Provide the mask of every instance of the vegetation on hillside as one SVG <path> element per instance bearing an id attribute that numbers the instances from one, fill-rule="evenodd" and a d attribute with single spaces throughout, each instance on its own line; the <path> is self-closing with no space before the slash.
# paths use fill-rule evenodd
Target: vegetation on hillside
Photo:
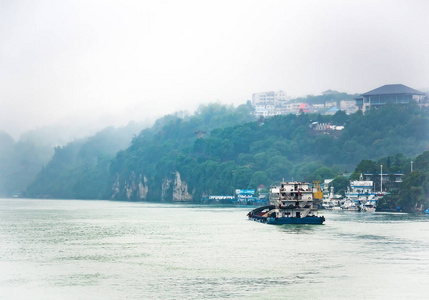
<path id="1" fill-rule="evenodd" d="M 130 145 L 131 137 L 141 129 L 140 125 L 136 123 L 130 123 L 129 125 L 121 128 L 117 128 L 109 127 L 88 138 L 81 139 L 71 142 L 64 146 L 55 147 L 55 152 L 51 160 L 42 169 L 25 191 L 24 196 L 29 197 L 68 199 L 74 198 L 77 199 L 99 199 L 105 191 L 109 175 L 109 168 L 111 160 L 119 150 L 123 149 Z"/>
<path id="2" fill-rule="evenodd" d="M 44 164 L 47 163 L 52 156 L 53 152 L 52 148 L 48 145 L 29 140 L 21 140 L 16 143 L 11 136 L 0 130 L 0 197 L 9 197 L 14 194 L 18 194 L 24 190 L 32 181 L 41 169 Z"/>
<path id="3" fill-rule="evenodd" d="M 413 171 L 406 176 L 405 177 L 397 194 L 392 197 L 397 202 L 395 203 L 405 211 L 422 210 L 429 207 L 429 151 L 425 151 L 424 153 L 418 156 L 415 160 L 414 167 Z"/>
<path id="4" fill-rule="evenodd" d="M 98 199 L 108 197 L 109 170 L 112 160 L 118 152 L 133 144 L 130 149 L 134 149 L 131 157 L 126 158 L 132 164 L 137 154 L 149 162 L 162 161 L 169 161 L 171 154 L 179 148 L 192 143 L 199 136 L 203 136 L 211 130 L 219 126 L 229 126 L 254 120 L 250 113 L 249 105 L 243 105 L 235 108 L 218 104 L 214 104 L 206 106 L 201 106 L 193 116 L 181 112 L 163 117 L 156 122 L 152 128 L 143 130 L 137 136 L 136 133 L 140 130 L 138 124 L 132 123 L 128 126 L 123 128 L 108 128 L 91 137 L 74 141 L 62 147 L 56 147 L 52 160 L 47 164 L 28 187 L 25 192 L 25 196 L 32 197 L 72 199 Z M 145 164 L 144 168 L 155 176 L 160 171 Z M 139 150 L 141 140 L 144 146 Z M 121 159 L 121 151 L 116 158 Z"/>
<path id="5" fill-rule="evenodd" d="M 135 179 L 145 177 L 148 190 L 145 200 L 159 201 L 163 192 L 163 182 L 172 180 L 177 171 L 194 200 L 198 201 L 203 195 L 218 194 L 231 195 L 236 188 L 255 188 L 261 185 L 267 186 L 284 179 L 306 180 L 310 181 L 336 177 L 337 190 L 345 190 L 342 173 L 354 171 L 350 178 L 358 179 L 361 172 L 378 170 L 380 162 L 390 171 L 405 171 L 409 163 L 408 157 L 415 157 L 429 148 L 429 112 L 413 104 L 404 106 L 389 106 L 367 112 L 364 116 L 360 111 L 350 116 L 341 111 L 332 116 L 309 114 L 274 116 L 263 121 L 255 121 L 249 104 L 236 107 L 213 104 L 202 107 L 193 115 L 182 113 L 166 116 L 158 120 L 153 127 L 143 130 L 132 138 L 131 130 L 107 129 L 90 138 L 79 140 L 62 147 L 57 147 L 52 160 L 46 165 L 26 191 L 27 197 L 94 199 L 121 199 L 140 200 Z M 425 175 L 415 173 L 408 185 L 416 200 L 423 197 L 425 189 L 415 189 L 416 182 L 426 182 Z M 309 126 L 314 121 L 346 126 L 342 131 L 317 131 Z M 388 205 L 403 204 L 398 191 L 398 197 Z"/>
<path id="6" fill-rule="evenodd" d="M 220 127 L 201 137 L 194 134 L 199 124 L 194 118 L 172 120 L 156 133 L 151 130 L 144 131 L 134 139 L 130 148 L 120 152 L 111 164 L 109 187 L 119 180 L 121 193 L 116 194 L 117 199 L 137 199 L 135 188 L 131 194 L 125 195 L 125 187 L 131 176 L 143 175 L 147 177 L 149 190 L 147 200 L 160 200 L 162 181 L 178 170 L 196 201 L 204 194 L 231 194 L 235 188 L 255 188 L 261 184 L 268 185 L 283 179 L 312 180 L 326 178 L 352 169 L 363 159 L 376 159 L 400 153 L 407 156 L 414 156 L 424 151 L 429 144 L 429 112 L 414 105 L 401 106 L 397 105 L 370 111 L 364 115 L 360 112 L 349 116 L 340 111 L 333 116 L 311 115 L 307 114 L 278 116 L 266 119 L 264 123 L 252 122 L 225 128 Z M 340 133 L 315 132 L 308 124 L 314 121 L 345 125 L 345 129 Z M 209 120 L 204 113 L 197 117 Z"/>
<path id="7" fill-rule="evenodd" d="M 327 102 L 333 101 L 338 102 L 344 100 L 352 100 L 358 96 L 360 95 L 358 94 L 351 94 L 329 90 L 325 92 L 321 95 L 308 95 L 305 97 L 300 97 L 290 100 L 293 102 L 302 102 L 307 103 L 312 105 L 315 104 L 324 104 Z"/>
<path id="8" fill-rule="evenodd" d="M 395 210 L 399 209 L 406 212 L 421 211 L 429 206 L 429 151 L 426 151 L 414 158 L 408 158 L 401 154 L 397 154 L 393 156 L 385 157 L 377 161 L 367 160 L 363 160 L 359 163 L 350 179 L 357 179 L 361 173 L 373 173 L 378 175 L 372 177 L 376 190 L 380 190 L 380 184 L 381 178 L 378 174 L 380 173 L 380 165 L 383 165 L 383 175 L 388 176 L 387 181 L 383 180 L 383 190 L 388 192 L 379 202 L 377 210 Z M 401 183 L 395 183 L 394 173 L 404 173 Z M 411 161 L 413 161 L 413 169 L 411 172 Z"/>

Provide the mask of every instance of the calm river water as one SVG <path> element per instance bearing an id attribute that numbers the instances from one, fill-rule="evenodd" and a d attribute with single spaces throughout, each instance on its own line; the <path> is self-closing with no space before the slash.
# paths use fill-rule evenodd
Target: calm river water
<path id="1" fill-rule="evenodd" d="M 217 299 L 221 298 L 240 299 L 429 299 L 429 216 L 385 213 L 321 212 L 327 218 L 323 226 L 296 225 L 274 226 L 248 221 L 246 215 L 251 207 L 229 207 L 177 204 L 158 204 L 100 201 L 0 199 L 0 299 Z"/>

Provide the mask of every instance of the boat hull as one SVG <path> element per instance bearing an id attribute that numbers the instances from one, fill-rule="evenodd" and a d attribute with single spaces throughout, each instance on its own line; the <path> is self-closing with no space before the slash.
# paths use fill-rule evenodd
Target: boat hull
<path id="1" fill-rule="evenodd" d="M 310 216 L 302 218 L 295 218 L 293 217 L 281 218 L 263 217 L 257 216 L 252 216 L 248 219 L 258 222 L 276 225 L 295 224 L 322 225 L 325 220 L 325 219 L 322 215 L 321 217 L 315 216 Z"/>
<path id="2" fill-rule="evenodd" d="M 276 218 L 267 218 L 267 224 L 281 225 L 286 224 L 303 224 L 318 225 L 322 225 L 325 220 L 325 219 L 322 215 L 321 217 L 315 216 L 307 216 L 309 217 L 299 218 L 290 217 Z"/>

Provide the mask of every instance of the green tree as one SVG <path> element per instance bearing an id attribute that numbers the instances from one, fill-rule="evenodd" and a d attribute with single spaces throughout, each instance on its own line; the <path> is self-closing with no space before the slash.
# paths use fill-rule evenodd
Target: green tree
<path id="1" fill-rule="evenodd" d="M 376 173 L 378 169 L 377 165 L 376 165 L 375 161 L 365 159 L 361 161 L 356 167 L 350 178 L 352 180 L 358 180 L 361 174 L 368 172 L 369 173 Z"/>
<path id="2" fill-rule="evenodd" d="M 319 181 L 323 181 L 326 179 L 330 179 L 336 177 L 337 173 L 336 171 L 327 167 L 324 166 L 319 168 L 310 175 L 309 175 L 303 179 L 308 182 Z"/>
<path id="3" fill-rule="evenodd" d="M 250 181 L 250 183 L 248 187 L 250 189 L 255 189 L 261 185 L 261 184 L 267 187 L 269 187 L 271 183 L 271 181 L 268 177 L 266 173 L 263 171 L 256 171 L 253 175 Z"/>
<path id="4" fill-rule="evenodd" d="M 350 182 L 348 178 L 343 176 L 338 176 L 334 178 L 334 180 L 329 183 L 329 187 L 333 186 L 334 188 L 334 192 L 343 196 L 344 196 L 348 186 L 349 186 Z"/>

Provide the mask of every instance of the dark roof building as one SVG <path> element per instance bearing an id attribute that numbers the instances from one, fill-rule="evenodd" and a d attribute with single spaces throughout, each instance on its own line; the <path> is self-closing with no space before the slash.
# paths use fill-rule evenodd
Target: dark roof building
<path id="1" fill-rule="evenodd" d="M 421 103 L 426 97 L 425 93 L 419 91 L 406 86 L 402 84 L 388 84 L 390 85 L 385 85 L 365 93 L 356 99 L 356 103 L 359 108 L 364 112 L 369 109 L 378 107 L 383 105 L 390 104 L 405 104 L 409 103 L 413 100 L 417 102 L 417 103 Z"/>

